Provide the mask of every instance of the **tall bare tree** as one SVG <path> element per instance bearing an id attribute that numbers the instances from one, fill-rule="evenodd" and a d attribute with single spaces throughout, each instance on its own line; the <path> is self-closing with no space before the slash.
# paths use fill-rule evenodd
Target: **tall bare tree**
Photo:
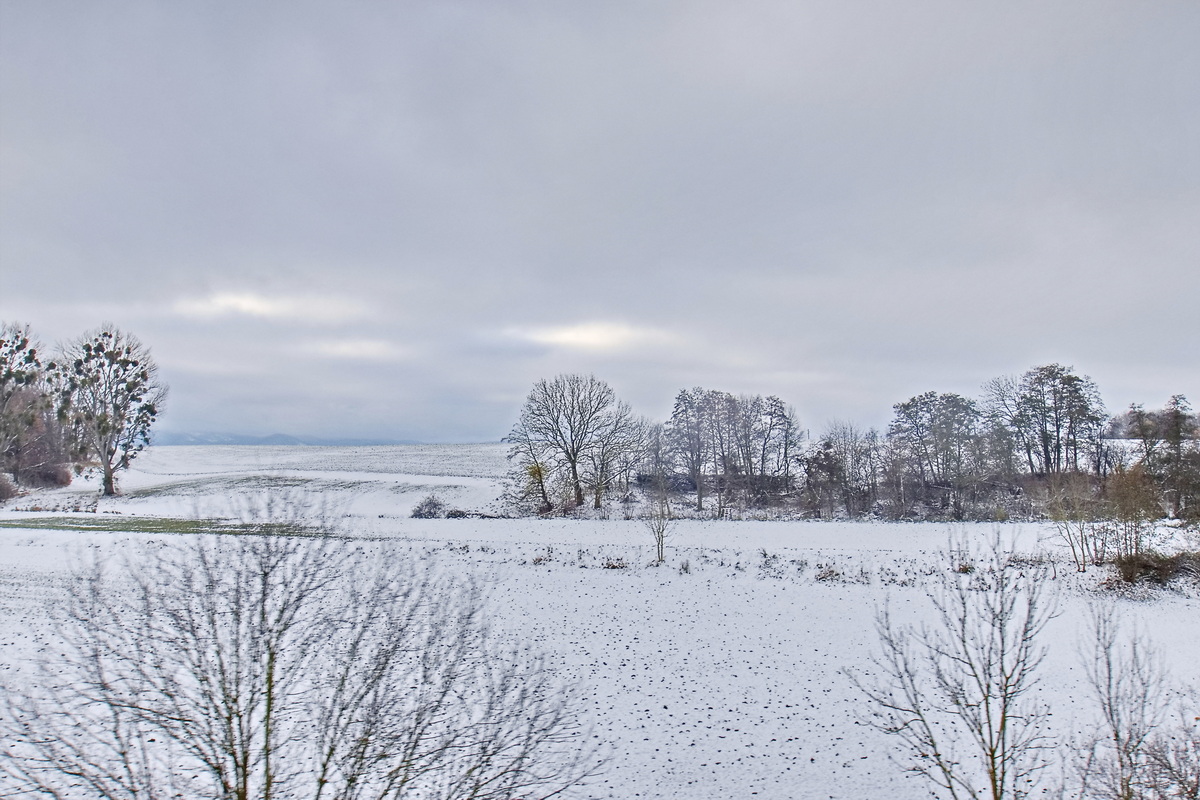
<path id="1" fill-rule="evenodd" d="M 721 516 L 730 502 L 759 506 L 778 501 L 793 488 L 793 463 L 800 438 L 794 411 L 776 396 L 738 395 L 698 387 L 678 393 L 667 431 L 677 463 L 696 490 L 696 510 L 703 510 L 705 494 L 711 490 L 717 502 L 716 515 Z"/>
<path id="2" fill-rule="evenodd" d="M 601 509 L 604 496 L 618 478 L 628 477 L 620 474 L 623 466 L 630 467 L 640 461 L 645 442 L 646 422 L 635 415 L 629 405 L 617 400 L 601 418 L 596 426 L 591 443 L 586 449 L 585 482 L 593 494 L 593 508 Z"/>
<path id="3" fill-rule="evenodd" d="M 827 514 L 832 514 L 839 505 L 850 517 L 860 516 L 870 510 L 878 496 L 880 472 L 880 440 L 875 430 L 864 430 L 849 422 L 834 421 L 829 423 L 817 442 L 810 448 L 804 459 L 806 475 L 805 493 L 808 503 Z"/>
<path id="4" fill-rule="evenodd" d="M 1025 373 L 1020 383 L 1019 422 L 1031 432 L 1030 438 L 1035 442 L 1042 472 L 1056 474 L 1068 471 L 1086 470 L 1089 466 L 1084 459 L 1092 450 L 1099 439 L 1101 426 L 1106 418 L 1097 386 L 1089 377 L 1074 374 L 1071 367 L 1052 364 L 1032 369 Z"/>
<path id="5" fill-rule="evenodd" d="M 710 463 L 712 442 L 709 432 L 709 418 L 713 412 L 711 398 L 706 390 L 697 387 L 689 390 L 681 390 L 676 397 L 672 413 L 666 427 L 667 437 L 673 453 L 696 491 L 695 511 L 703 511 L 705 491 L 705 467 Z"/>
<path id="6" fill-rule="evenodd" d="M 514 430 L 507 439 L 511 442 L 525 441 L 552 454 L 561 463 L 575 506 L 584 504 L 584 477 L 589 457 L 606 435 L 613 430 L 617 419 L 629 416 L 628 407 L 618 402 L 611 386 L 592 375 L 564 374 L 549 380 L 539 380 L 528 395 Z M 516 451 L 518 463 L 524 465 L 523 454 L 528 448 Z"/>
<path id="7" fill-rule="evenodd" d="M 523 501 L 533 494 L 537 499 L 537 513 L 548 514 L 555 508 L 550 496 L 550 486 L 553 482 L 558 465 L 555 449 L 527 427 L 527 418 L 523 413 L 504 440 L 510 447 L 506 458 L 517 466 L 518 500 Z"/>
<path id="8" fill-rule="evenodd" d="M 961 481 L 971 469 L 971 455 L 980 415 L 973 401 L 956 394 L 940 394 L 931 391 L 894 406 L 895 415 L 887 434 L 905 451 L 922 481 L 945 485 Z"/>
<path id="9" fill-rule="evenodd" d="M 992 427 L 993 439 L 1011 445 L 1023 456 L 1027 470 L 1031 475 L 1037 471 L 1035 460 L 1036 444 L 1029 426 L 1025 424 L 1020 400 L 1021 394 L 1020 385 L 1017 379 L 1011 376 L 1003 376 L 987 381 L 984 385 L 984 413 Z"/>

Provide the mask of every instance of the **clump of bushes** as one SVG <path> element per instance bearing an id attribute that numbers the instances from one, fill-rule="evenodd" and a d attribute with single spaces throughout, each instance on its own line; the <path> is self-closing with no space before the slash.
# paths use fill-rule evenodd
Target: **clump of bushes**
<path id="1" fill-rule="evenodd" d="M 59 488 L 70 485 L 73 477 L 69 465 L 63 464 L 46 464 L 38 466 L 25 468 L 16 473 L 17 480 L 8 474 L 0 473 L 0 503 L 15 498 L 21 494 L 21 486 L 26 489 Z"/>
<path id="2" fill-rule="evenodd" d="M 35 468 L 23 470 L 21 474 L 21 482 L 25 485 L 32 488 L 61 488 L 72 484 L 73 474 L 68 464 L 47 464 Z"/>
<path id="3" fill-rule="evenodd" d="M 1186 578 L 1200 582 L 1200 552 L 1186 551 L 1171 555 L 1167 555 L 1151 552 L 1145 552 L 1118 556 L 1114 561 L 1119 576 L 1122 581 L 1132 584 L 1147 581 L 1158 584 L 1165 584 L 1177 578 Z"/>
<path id="4" fill-rule="evenodd" d="M 440 518 L 445 515 L 446 504 L 434 494 L 430 494 L 421 500 L 412 510 L 411 517 L 419 519 L 429 519 Z"/>

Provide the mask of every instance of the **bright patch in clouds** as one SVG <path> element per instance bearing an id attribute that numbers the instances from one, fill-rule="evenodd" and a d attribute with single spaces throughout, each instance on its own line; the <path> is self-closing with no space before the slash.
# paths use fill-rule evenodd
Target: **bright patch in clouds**
<path id="1" fill-rule="evenodd" d="M 270 297 L 248 292 L 220 292 L 204 298 L 181 300 L 173 306 L 176 312 L 186 316 L 202 318 L 212 318 L 235 315 L 284 320 L 306 320 L 320 322 L 339 322 L 362 315 L 363 310 L 359 304 L 345 299 L 325 297 Z"/>
<path id="2" fill-rule="evenodd" d="M 392 343 L 383 340 L 365 339 L 347 339 L 316 342 L 311 347 L 320 355 L 342 359 L 368 361 L 390 361 L 402 358 L 408 354 L 406 350 Z"/>
<path id="3" fill-rule="evenodd" d="M 621 323 L 592 322 L 560 327 L 536 328 L 516 328 L 505 331 L 510 335 L 540 344 L 585 350 L 606 351 L 621 350 L 637 345 L 669 343 L 675 340 L 674 335 L 656 329 L 636 327 Z"/>

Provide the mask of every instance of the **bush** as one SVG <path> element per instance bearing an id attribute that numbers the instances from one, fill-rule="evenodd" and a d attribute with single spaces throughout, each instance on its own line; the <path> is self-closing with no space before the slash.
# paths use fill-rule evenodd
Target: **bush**
<path id="1" fill-rule="evenodd" d="M 23 471 L 21 475 L 22 483 L 32 488 L 58 488 L 71 485 L 73 477 L 69 465 L 63 464 L 50 464 Z"/>
<path id="2" fill-rule="evenodd" d="M 427 519 L 439 518 L 443 516 L 446 508 L 446 504 L 434 494 L 430 494 L 420 501 L 413 509 L 411 515 L 412 518 Z"/>
<path id="3" fill-rule="evenodd" d="M 1200 552 L 1185 552 L 1168 556 L 1151 552 L 1118 556 L 1114 561 L 1119 577 L 1126 583 L 1135 583 L 1147 581 L 1159 584 L 1165 584 L 1176 578 L 1189 578 L 1200 581 Z"/>
<path id="4" fill-rule="evenodd" d="M 16 488 L 6 475 L 0 474 L 0 502 L 4 502 L 17 496 L 18 492 Z"/>

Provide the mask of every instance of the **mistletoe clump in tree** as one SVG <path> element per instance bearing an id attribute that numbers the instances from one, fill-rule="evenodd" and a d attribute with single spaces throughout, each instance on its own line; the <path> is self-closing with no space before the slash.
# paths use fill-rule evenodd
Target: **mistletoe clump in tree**
<path id="1" fill-rule="evenodd" d="M 158 379 L 158 371 L 148 349 L 135 337 L 109 324 L 86 334 L 63 349 L 60 360 L 52 366 L 59 385 L 59 418 L 70 427 L 79 459 L 96 461 L 103 475 L 103 495 L 110 496 L 116 493 L 115 472 L 129 466 L 136 454 L 148 444 L 150 428 L 160 412 L 167 388 Z"/>
<path id="2" fill-rule="evenodd" d="M 38 352 L 39 346 L 30 334 L 28 326 L 5 322 L 0 324 L 0 469 L 17 477 L 21 470 L 23 453 L 35 437 L 39 416 L 44 404 L 41 389 L 43 374 Z"/>

